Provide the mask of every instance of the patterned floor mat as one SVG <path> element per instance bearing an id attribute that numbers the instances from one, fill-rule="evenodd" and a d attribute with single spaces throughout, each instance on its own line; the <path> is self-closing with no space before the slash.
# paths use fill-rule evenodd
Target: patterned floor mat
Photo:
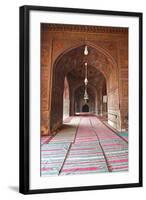
<path id="1" fill-rule="evenodd" d="M 64 160 L 69 148 L 71 143 L 59 143 L 55 144 L 56 143 L 52 144 L 43 144 L 41 147 L 41 176 L 59 175 L 59 172 L 63 164 Z"/>
<path id="2" fill-rule="evenodd" d="M 108 167 L 110 171 L 114 172 L 123 171 L 127 171 L 128 169 L 128 143 L 126 142 L 112 131 L 106 127 L 104 125 L 102 122 L 98 121 L 94 118 L 92 118 L 92 125 L 99 139 L 104 152 L 108 163 Z"/>
<path id="3" fill-rule="evenodd" d="M 98 142 L 97 141 L 95 142 L 85 143 L 81 143 L 73 144 L 67 158 L 63 168 L 61 172 L 61 175 L 65 175 L 82 174 L 95 173 L 108 172 L 108 170 L 105 159 L 103 155 L 102 151 Z"/>
<path id="4" fill-rule="evenodd" d="M 113 172 L 128 171 L 128 143 L 121 138 L 94 116 L 77 116 L 79 117 L 74 117 L 64 125 L 63 129 L 58 132 L 54 137 L 50 139 L 46 137 L 41 137 L 41 176 L 64 175 L 87 174 L 92 173 Z"/>

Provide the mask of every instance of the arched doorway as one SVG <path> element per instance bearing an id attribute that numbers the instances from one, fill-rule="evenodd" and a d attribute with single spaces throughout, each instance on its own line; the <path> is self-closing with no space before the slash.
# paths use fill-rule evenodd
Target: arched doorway
<path id="1" fill-rule="evenodd" d="M 63 121 L 63 106 L 64 98 L 63 94 L 64 88 L 64 81 L 66 76 L 68 81 L 70 92 L 69 115 L 75 115 L 77 106 L 81 107 L 79 112 L 82 112 L 82 107 L 85 102 L 83 98 L 84 94 L 83 92 L 81 101 L 77 101 L 76 102 L 76 97 L 75 93 L 76 89 L 80 86 L 84 86 L 85 70 L 85 62 L 88 62 L 88 81 L 90 82 L 87 84 L 96 89 L 95 90 L 96 95 L 91 94 L 90 103 L 93 108 L 93 112 L 97 114 L 97 113 L 102 114 L 103 110 L 108 113 L 108 110 L 113 111 L 115 116 L 119 115 L 119 110 L 118 85 L 117 80 L 116 71 L 113 70 L 113 66 L 110 58 L 107 59 L 106 55 L 97 49 L 89 45 L 88 46 L 89 55 L 88 56 L 88 60 L 85 60 L 83 52 L 84 52 L 85 44 L 65 51 L 60 54 L 54 63 L 53 67 L 52 82 L 51 101 L 50 124 L 50 129 L 52 130 L 57 128 L 62 125 Z M 107 92 L 108 100 L 107 108 L 103 109 L 103 97 L 104 93 L 102 87 L 103 89 L 103 83 L 108 86 L 104 88 Z M 118 120 L 115 120 L 114 124 L 110 124 L 116 127 L 119 122 Z M 108 114 L 108 119 L 113 118 L 112 114 Z M 90 104 L 88 113 L 91 109 Z M 90 87 L 89 89 L 89 96 L 90 94 Z M 78 102 L 81 104 L 79 106 Z"/>
<path id="2" fill-rule="evenodd" d="M 81 74 L 81 68 L 86 61 L 89 65 L 99 70 L 104 76 L 106 80 L 106 89 L 107 93 L 101 92 L 102 88 L 99 91 L 95 101 L 95 108 L 96 114 L 104 113 L 108 119 L 108 123 L 119 130 L 125 129 L 125 117 L 127 117 L 128 103 L 128 54 L 126 53 L 128 48 L 128 34 L 127 30 L 119 28 L 115 31 L 116 28 L 108 27 L 94 27 L 86 26 L 66 25 L 56 24 L 45 24 L 41 23 L 41 77 L 42 81 L 41 88 L 41 131 L 42 135 L 51 134 L 51 130 L 63 123 L 63 97 L 64 77 L 69 75 L 70 71 L 76 69 Z M 70 115 L 74 115 L 75 109 L 77 107 L 77 103 L 74 98 L 74 87 L 76 87 L 76 76 L 69 79 L 70 91 Z M 86 44 L 89 54 L 85 57 L 83 53 Z M 99 37 L 100 34 L 103 37 Z M 89 104 L 89 110 L 91 107 Z M 102 100 L 103 104 L 100 103 Z M 73 80 L 75 80 L 73 84 Z"/>
<path id="3" fill-rule="evenodd" d="M 78 86 L 75 90 L 74 94 L 75 102 L 75 113 L 78 113 L 83 112 L 82 109 L 85 104 L 87 104 L 89 106 L 89 110 L 88 112 L 92 113 L 96 113 L 96 105 L 97 93 L 96 95 L 97 91 L 95 86 L 94 88 L 90 83 L 87 88 L 87 91 L 89 99 L 88 98 L 87 103 L 85 103 L 84 96 L 85 89 L 84 85 Z M 90 81 L 90 78 L 89 79 Z"/>
<path id="4" fill-rule="evenodd" d="M 82 106 L 82 112 L 89 112 L 89 106 L 86 104 Z"/>

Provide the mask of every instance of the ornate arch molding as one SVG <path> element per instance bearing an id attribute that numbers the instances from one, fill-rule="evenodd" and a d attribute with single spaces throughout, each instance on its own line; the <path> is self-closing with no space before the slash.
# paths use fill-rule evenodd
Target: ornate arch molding
<path id="1" fill-rule="evenodd" d="M 54 73 L 59 63 L 64 56 L 71 51 L 80 47 L 84 45 L 88 45 L 90 47 L 94 49 L 101 54 L 107 59 L 110 64 L 109 67 L 111 68 L 111 72 L 115 70 L 116 72 L 117 70 L 117 63 L 111 54 L 105 49 L 97 45 L 92 43 L 93 42 L 88 41 L 84 42 L 86 41 L 82 42 L 84 41 L 81 42 L 77 45 L 72 46 L 66 49 L 61 53 L 60 54 L 55 60 L 52 64 L 53 66 L 53 73 Z M 92 66 L 95 67 L 103 74 L 106 79 L 108 78 L 107 74 L 100 68 L 96 66 Z"/>

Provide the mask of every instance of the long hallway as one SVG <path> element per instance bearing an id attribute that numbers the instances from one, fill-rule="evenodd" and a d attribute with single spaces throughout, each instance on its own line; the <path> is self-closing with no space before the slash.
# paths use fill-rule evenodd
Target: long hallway
<path id="1" fill-rule="evenodd" d="M 114 132 L 95 116 L 90 116 L 78 116 L 70 117 L 64 121 L 63 128 L 51 137 L 45 136 L 41 137 L 41 176 L 64 175 L 85 174 L 92 173 L 111 172 L 128 171 L 128 138 L 127 141 L 119 135 Z"/>

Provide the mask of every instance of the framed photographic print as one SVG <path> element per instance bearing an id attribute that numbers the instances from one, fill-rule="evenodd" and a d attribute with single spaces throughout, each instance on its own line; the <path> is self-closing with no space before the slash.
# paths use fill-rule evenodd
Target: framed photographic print
<path id="1" fill-rule="evenodd" d="M 20 192 L 24 194 L 90 190 L 131 187 L 138 187 L 142 186 L 142 13 L 130 12 L 95 10 L 67 8 L 46 7 L 36 6 L 22 6 L 20 9 Z"/>

